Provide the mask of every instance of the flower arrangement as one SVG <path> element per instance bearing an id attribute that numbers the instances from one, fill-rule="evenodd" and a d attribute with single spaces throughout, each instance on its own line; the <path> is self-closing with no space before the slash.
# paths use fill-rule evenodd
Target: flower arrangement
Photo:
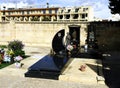
<path id="1" fill-rule="evenodd" d="M 17 56 L 15 57 L 14 58 L 15 63 L 16 62 L 20 62 L 23 58 L 21 56 Z"/>
<path id="2" fill-rule="evenodd" d="M 7 52 L 7 54 L 11 56 L 15 54 L 14 53 L 12 49 L 9 49 Z"/>
<path id="3" fill-rule="evenodd" d="M 16 56 L 20 55 L 21 56 L 25 56 L 25 52 L 22 50 L 24 47 L 24 43 L 23 45 L 22 41 L 16 40 L 12 41 L 10 41 L 8 45 L 8 49 L 12 51 L 14 53 L 12 55 Z"/>
<path id="4" fill-rule="evenodd" d="M 73 46 L 72 45 L 68 45 L 67 48 L 68 52 L 69 51 L 73 50 Z"/>

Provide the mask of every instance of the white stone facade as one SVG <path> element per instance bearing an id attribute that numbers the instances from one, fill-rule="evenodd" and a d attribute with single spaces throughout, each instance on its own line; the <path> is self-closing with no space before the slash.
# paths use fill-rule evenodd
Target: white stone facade
<path id="1" fill-rule="evenodd" d="M 93 10 L 91 6 L 80 6 L 82 7 L 77 7 L 69 8 L 65 7 L 65 8 L 56 7 L 44 8 L 20 8 L 16 9 L 14 8 L 10 8 L 6 10 L 5 9 L 0 11 L 0 21 L 93 21 Z"/>
<path id="2" fill-rule="evenodd" d="M 57 14 L 57 20 L 60 21 L 93 21 L 93 16 L 94 18 L 93 14 L 93 10 L 91 6 L 80 6 L 82 7 L 77 7 L 69 8 L 65 7 L 67 8 L 63 7 L 65 8 L 59 8 Z"/>
<path id="3" fill-rule="evenodd" d="M 0 21 L 40 21 L 47 20 L 52 21 L 57 20 L 56 16 L 58 8 L 56 7 L 52 8 L 17 8 L 19 9 L 10 8 L 6 10 L 1 10 L 0 13 L 1 13 L 0 16 Z"/>
<path id="4" fill-rule="evenodd" d="M 46 46 L 51 47 L 53 38 L 58 31 L 62 29 L 65 29 L 65 35 L 66 35 L 68 31 L 69 33 L 69 27 L 67 26 L 72 25 L 74 24 L 74 23 L 79 26 L 80 26 L 80 45 L 84 45 L 85 43 L 85 41 L 87 37 L 85 29 L 87 29 L 87 25 L 90 23 L 86 22 L 54 22 L 56 21 L 51 22 L 45 21 L 47 22 L 16 22 L 12 21 L 10 22 L 0 22 L 0 44 L 3 45 L 7 45 L 9 41 L 18 40 L 22 41 L 25 45 L 26 46 Z"/>

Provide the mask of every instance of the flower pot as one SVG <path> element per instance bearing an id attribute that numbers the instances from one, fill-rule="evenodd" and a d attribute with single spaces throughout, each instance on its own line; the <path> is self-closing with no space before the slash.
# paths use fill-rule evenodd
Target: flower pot
<path id="1" fill-rule="evenodd" d="M 85 71 L 86 69 L 86 65 L 81 65 L 79 69 L 81 71 Z"/>
<path id="2" fill-rule="evenodd" d="M 19 62 L 15 62 L 15 64 L 16 68 L 20 68 L 21 67 L 21 63 Z"/>

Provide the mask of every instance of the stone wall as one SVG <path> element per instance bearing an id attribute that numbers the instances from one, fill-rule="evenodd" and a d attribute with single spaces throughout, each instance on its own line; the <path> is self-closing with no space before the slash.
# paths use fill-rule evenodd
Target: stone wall
<path id="1" fill-rule="evenodd" d="M 87 25 L 90 23 L 86 22 L 16 22 L 10 21 L 12 22 L 0 22 L 0 45 L 4 45 L 8 44 L 9 41 L 18 40 L 22 41 L 26 46 L 46 46 L 51 47 L 52 44 L 51 43 L 54 36 L 59 30 L 64 29 L 65 29 L 65 32 L 68 32 L 69 28 L 68 30 L 68 25 L 77 25 L 81 26 L 80 31 L 81 29 L 80 34 L 81 32 L 80 37 L 80 44 L 83 45 L 84 45 L 85 41 L 87 34 L 86 36 L 86 31 L 85 31 L 87 27 Z"/>
<path id="2" fill-rule="evenodd" d="M 114 52 L 119 51 L 120 53 L 120 38 L 119 40 L 120 36 L 120 21 L 116 21 L 112 22 L 111 21 L 109 22 L 91 22 L 90 25 L 94 25 L 96 30 L 96 38 L 98 42 L 98 44 L 100 51 L 104 52 L 108 52 L 107 53 L 111 51 L 113 52 L 114 50 Z"/>

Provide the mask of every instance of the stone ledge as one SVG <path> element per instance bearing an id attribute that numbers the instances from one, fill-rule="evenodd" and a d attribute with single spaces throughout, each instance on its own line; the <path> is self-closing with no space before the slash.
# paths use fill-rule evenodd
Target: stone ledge
<path id="1" fill-rule="evenodd" d="M 98 76 L 96 78 L 98 83 L 101 84 L 105 84 L 105 78 L 104 80 L 103 69 L 102 62 L 103 61 L 99 60 L 97 62 Z"/>
<path id="2" fill-rule="evenodd" d="M 59 80 L 66 81 L 70 81 L 80 83 L 95 84 L 97 84 L 98 83 L 96 77 L 98 76 L 97 71 L 98 70 L 97 67 L 97 60 L 93 59 L 79 58 L 74 58 L 70 60 L 69 64 L 67 63 L 69 65 L 65 66 L 64 70 L 63 70 L 61 75 L 59 76 Z M 84 64 L 86 64 L 86 70 L 82 72 L 82 71 L 79 70 L 80 66 Z"/>
<path id="3" fill-rule="evenodd" d="M 104 77 L 100 76 L 97 76 L 97 82 L 100 84 L 105 84 L 105 81 Z"/>

